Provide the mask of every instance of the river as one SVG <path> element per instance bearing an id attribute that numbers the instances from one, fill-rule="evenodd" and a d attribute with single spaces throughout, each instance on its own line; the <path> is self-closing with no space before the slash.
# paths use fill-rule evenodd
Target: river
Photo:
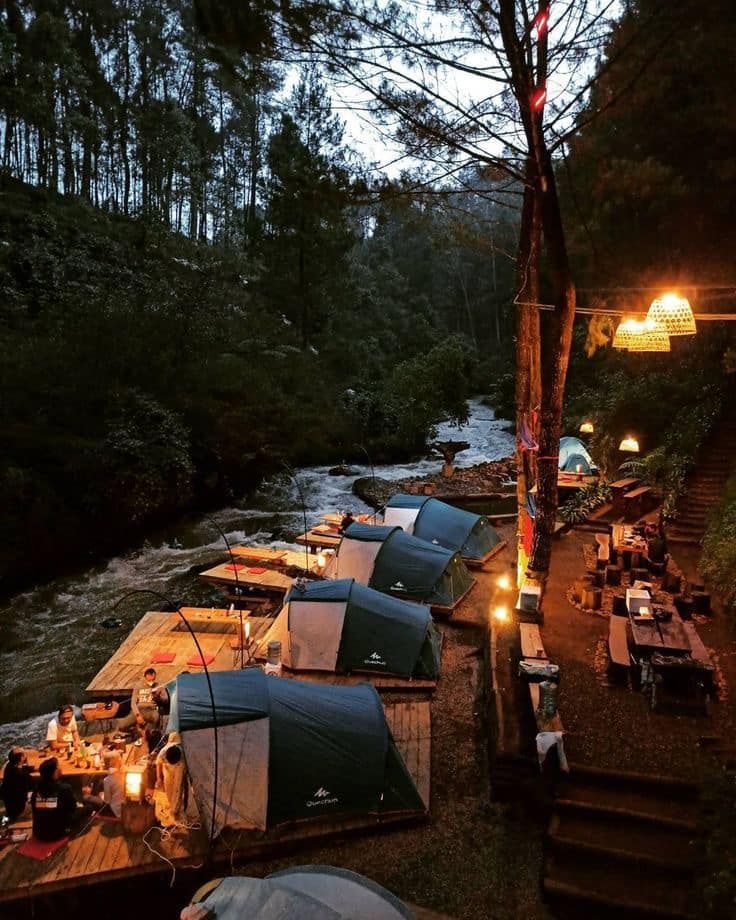
<path id="1" fill-rule="evenodd" d="M 218 594 L 191 574 L 192 567 L 220 560 L 226 551 L 217 529 L 204 517 L 151 536 L 140 548 L 73 576 L 60 578 L 17 595 L 0 607 L 0 752 L 6 752 L 13 743 L 34 744 L 42 739 L 50 713 L 63 701 L 83 702 L 84 688 L 146 610 L 158 607 L 154 598 L 138 597 L 123 601 L 114 612 L 122 625 L 106 629 L 101 622 L 110 616 L 114 604 L 129 591 L 151 588 L 189 606 L 221 604 Z M 292 546 L 293 538 L 303 530 L 303 515 L 296 485 L 284 478 L 267 484 L 237 507 L 227 507 L 211 515 L 232 543 L 246 540 L 272 546 Z M 469 400 L 469 420 L 464 426 L 438 425 L 437 440 L 466 440 L 471 446 L 455 458 L 458 469 L 508 457 L 514 450 L 514 437 L 480 400 Z M 327 467 L 310 467 L 296 471 L 310 526 L 326 512 L 349 509 L 359 512 L 369 510 L 351 491 L 356 476 L 329 476 Z M 374 467 L 377 478 L 398 479 L 438 472 L 442 461 L 427 458 L 411 464 Z M 351 465 L 360 477 L 372 475 L 369 466 Z"/>

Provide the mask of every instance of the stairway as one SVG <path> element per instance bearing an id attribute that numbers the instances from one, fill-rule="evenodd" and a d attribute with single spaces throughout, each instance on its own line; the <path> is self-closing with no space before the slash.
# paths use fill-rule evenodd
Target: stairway
<path id="1" fill-rule="evenodd" d="M 667 528 L 667 538 L 669 542 L 699 544 L 705 532 L 709 515 L 721 499 L 727 479 L 736 467 L 736 410 L 730 406 L 712 434 L 698 453 L 693 471 L 688 475 L 685 492 L 677 503 L 677 517 Z"/>
<path id="2" fill-rule="evenodd" d="M 689 920 L 692 916 L 689 903 L 692 892 L 694 853 L 693 842 L 698 814 L 697 788 L 692 784 L 666 777 L 631 773 L 623 773 L 571 766 L 571 774 L 559 784 L 547 835 L 543 888 L 556 916 L 562 920 L 616 917 L 669 920 Z"/>

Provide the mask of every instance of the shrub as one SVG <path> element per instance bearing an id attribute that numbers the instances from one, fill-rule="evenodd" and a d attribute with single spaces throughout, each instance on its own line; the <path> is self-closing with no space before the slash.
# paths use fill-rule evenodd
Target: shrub
<path id="1" fill-rule="evenodd" d="M 736 475 L 728 481 L 724 499 L 711 516 L 703 541 L 703 550 L 699 568 L 701 575 L 713 585 L 718 587 L 718 592 L 728 606 L 736 608 Z"/>

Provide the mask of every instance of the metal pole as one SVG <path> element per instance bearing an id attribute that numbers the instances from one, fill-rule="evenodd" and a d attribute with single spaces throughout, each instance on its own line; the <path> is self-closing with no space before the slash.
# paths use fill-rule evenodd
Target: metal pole
<path id="1" fill-rule="evenodd" d="M 305 573 L 308 574 L 310 570 L 309 557 L 309 547 L 306 539 L 308 531 L 306 507 L 305 499 L 301 485 L 293 469 L 284 462 L 283 467 L 289 477 L 295 486 L 297 490 L 300 500 L 302 509 L 305 540 Z"/>
<path id="2" fill-rule="evenodd" d="M 161 599 L 178 614 L 192 638 L 199 654 L 206 678 L 210 697 L 214 738 L 214 768 L 213 791 L 212 816 L 209 840 L 210 851 L 211 851 L 215 835 L 216 825 L 217 796 L 219 772 L 219 752 L 217 715 L 214 694 L 209 670 L 206 664 L 204 654 L 196 635 L 187 619 L 183 613 L 179 605 L 160 592 L 150 589 L 136 589 L 122 596 L 114 605 L 112 609 L 113 614 L 122 602 L 133 596 L 147 594 Z"/>
<path id="3" fill-rule="evenodd" d="M 216 528 L 226 545 L 231 561 L 231 565 L 235 576 L 236 586 L 236 595 L 239 599 L 242 597 L 235 559 L 228 539 L 224 532 L 217 522 L 209 515 L 206 514 L 202 517 L 207 520 Z M 238 607 L 240 618 L 240 631 L 241 669 L 244 669 L 243 646 L 243 627 L 242 604 L 239 600 Z"/>
<path id="4" fill-rule="evenodd" d="M 370 455 L 363 444 L 355 444 L 354 446 L 356 447 L 364 453 L 368 460 L 371 472 L 371 476 L 374 499 L 376 499 L 376 486 L 374 466 Z M 374 526 L 377 522 L 377 510 L 374 506 L 373 513 L 373 518 Z"/>

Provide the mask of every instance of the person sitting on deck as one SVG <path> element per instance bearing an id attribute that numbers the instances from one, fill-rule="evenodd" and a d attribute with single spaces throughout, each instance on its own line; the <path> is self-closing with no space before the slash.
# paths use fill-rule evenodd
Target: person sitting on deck
<path id="1" fill-rule="evenodd" d="M 24 812 L 28 802 L 28 795 L 32 788 L 31 773 L 31 767 L 27 765 L 27 759 L 24 751 L 18 748 L 14 748 L 10 751 L 0 787 L 0 797 L 4 801 L 6 816 L 10 822 L 16 821 Z"/>
<path id="2" fill-rule="evenodd" d="M 144 671 L 142 684 L 134 690 L 131 699 L 131 712 L 139 728 L 142 732 L 147 728 L 159 728 L 161 716 L 155 697 L 155 692 L 159 686 L 156 679 L 156 672 L 154 668 L 150 667 Z"/>
<path id="3" fill-rule="evenodd" d="M 344 533 L 355 521 L 352 511 L 347 510 L 344 514 L 342 518 L 340 523 L 339 528 L 340 533 Z"/>
<path id="4" fill-rule="evenodd" d="M 80 738 L 73 708 L 69 703 L 61 706 L 58 712 L 58 716 L 50 720 L 48 724 L 46 739 L 51 750 L 57 751 L 67 749 L 70 742 L 76 747 L 80 746 Z"/>
<path id="5" fill-rule="evenodd" d="M 156 784 L 158 789 L 163 791 L 167 802 L 166 814 L 161 816 L 163 825 L 180 824 L 184 822 L 188 804 L 188 788 L 185 763 L 179 735 L 173 732 L 169 737 L 168 743 L 160 750 L 156 760 Z"/>
<path id="6" fill-rule="evenodd" d="M 60 781 L 61 771 L 56 757 L 52 757 L 40 763 L 40 779 L 37 789 L 32 793 L 31 800 L 33 837 L 42 841 L 56 841 L 68 836 L 72 830 L 87 813 L 86 810 L 78 809 L 76 799 L 70 785 Z"/>
<path id="7" fill-rule="evenodd" d="M 101 796 L 93 795 L 91 788 L 87 786 L 83 787 L 84 799 L 84 804 L 95 810 L 102 817 L 121 818 L 122 806 L 125 796 L 123 762 L 121 754 L 117 751 L 106 756 L 106 765 L 108 772 L 103 781 Z"/>
<path id="8" fill-rule="evenodd" d="M 667 562 L 667 547 L 665 538 L 659 532 L 654 524 L 654 532 L 647 535 L 647 558 L 651 563 L 661 564 Z"/>

